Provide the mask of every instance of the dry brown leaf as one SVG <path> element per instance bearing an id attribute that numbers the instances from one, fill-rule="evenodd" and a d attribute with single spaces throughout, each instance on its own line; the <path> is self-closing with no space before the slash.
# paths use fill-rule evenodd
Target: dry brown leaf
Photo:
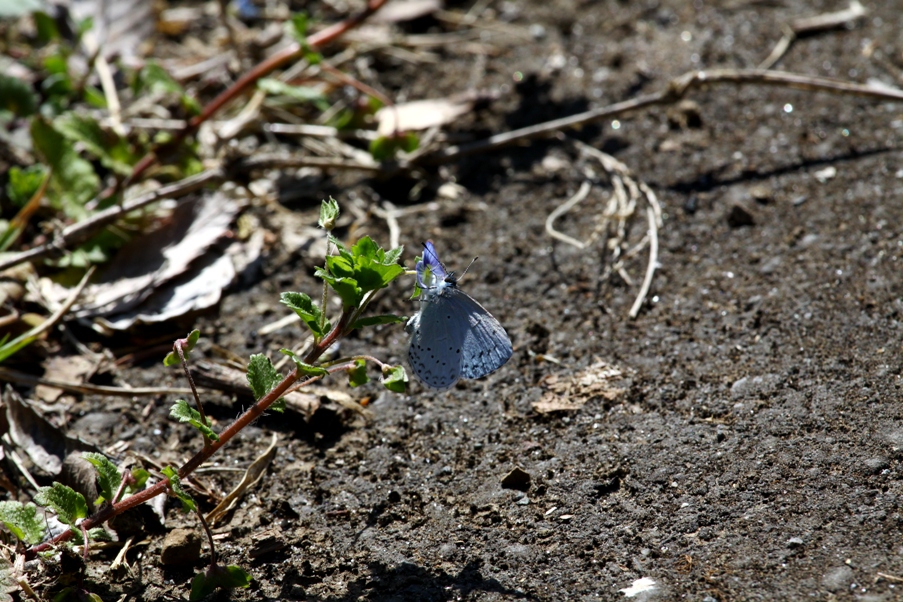
<path id="1" fill-rule="evenodd" d="M 266 469 L 276 454 L 278 437 L 274 432 L 270 447 L 251 464 L 246 471 L 240 483 L 212 510 L 205 516 L 211 527 L 224 518 L 234 507 L 249 488 L 256 484 L 263 476 Z"/>
<path id="2" fill-rule="evenodd" d="M 22 399 L 9 385 L 3 393 L 3 402 L 6 407 L 5 413 L 10 439 L 35 465 L 52 477 L 57 477 L 61 473 L 64 459 L 71 453 L 77 451 L 85 451 L 100 452 L 97 447 L 79 438 L 67 435 L 37 412 L 32 405 Z"/>
<path id="3" fill-rule="evenodd" d="M 547 390 L 540 399 L 531 405 L 536 412 L 543 414 L 560 411 L 571 411 L 580 409 L 589 401 L 596 398 L 600 398 L 611 401 L 622 395 L 626 390 L 613 384 L 622 378 L 623 374 L 620 369 L 604 361 L 598 361 L 585 369 L 570 376 L 551 375 L 542 383 Z"/>
<path id="4" fill-rule="evenodd" d="M 89 358 L 79 355 L 61 356 L 55 355 L 48 358 L 44 363 L 44 372 L 43 376 L 45 379 L 68 383 L 82 384 L 95 372 L 97 367 L 96 363 Z M 58 388 L 42 384 L 38 384 L 35 388 L 34 395 L 37 399 L 49 403 L 56 402 L 64 391 Z"/>

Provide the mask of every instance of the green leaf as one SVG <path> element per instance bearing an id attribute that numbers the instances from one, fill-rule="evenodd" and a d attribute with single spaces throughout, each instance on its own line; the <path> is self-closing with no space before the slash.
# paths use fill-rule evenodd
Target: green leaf
<path id="1" fill-rule="evenodd" d="M 364 295 L 357 283 L 354 279 L 346 277 L 338 277 L 334 276 L 328 271 L 321 268 L 316 268 L 315 275 L 321 278 L 328 283 L 331 288 L 337 293 L 343 304 L 343 308 L 347 309 L 358 307 L 362 300 Z"/>
<path id="2" fill-rule="evenodd" d="M 349 383 L 351 387 L 356 387 L 365 384 L 370 380 L 366 373 L 366 361 L 363 359 L 356 359 L 354 363 L 354 368 L 348 369 L 349 379 Z"/>
<path id="3" fill-rule="evenodd" d="M 167 477 L 172 493 L 182 502 L 183 511 L 187 513 L 196 511 L 197 506 L 191 495 L 184 490 L 177 472 L 174 468 L 168 466 L 163 468 L 161 472 Z"/>
<path id="4" fill-rule="evenodd" d="M 306 13 L 302 12 L 291 14 L 291 33 L 294 38 L 301 43 L 306 44 L 308 21 L 308 17 Z"/>
<path id="5" fill-rule="evenodd" d="M 362 328 L 369 326 L 387 324 L 403 323 L 407 322 L 408 318 L 394 315 L 379 315 L 359 319 L 352 324 L 352 329 Z"/>
<path id="6" fill-rule="evenodd" d="M 313 366 L 305 363 L 292 351 L 288 349 L 280 349 L 281 353 L 290 357 L 295 364 L 299 371 L 301 373 L 307 376 L 326 376 L 330 373 L 326 369 L 318 366 Z"/>
<path id="7" fill-rule="evenodd" d="M 54 482 L 52 486 L 39 488 L 34 500 L 37 504 L 51 509 L 56 513 L 60 521 L 74 527 L 77 520 L 87 517 L 87 504 L 83 495 L 58 482 Z"/>
<path id="8" fill-rule="evenodd" d="M 40 187 L 46 174 L 46 169 L 41 164 L 36 164 L 23 169 L 17 166 L 12 166 L 7 173 L 9 178 L 6 189 L 10 200 L 16 207 L 22 207 L 30 200 Z M 2 97 L 2 91 L 0 91 L 0 97 Z"/>
<path id="9" fill-rule="evenodd" d="M 106 530 L 100 527 L 97 527 L 87 530 L 88 539 L 91 541 L 114 541 L 113 536 Z"/>
<path id="10" fill-rule="evenodd" d="M 45 6 L 39 6 L 32 16 L 34 20 L 38 39 L 40 43 L 45 44 L 60 37 L 59 29 L 54 18 L 44 11 Z M 34 0 L 26 0 L 30 3 Z"/>
<path id="11" fill-rule="evenodd" d="M 176 342 L 181 342 L 184 344 L 183 349 L 183 353 L 187 360 L 190 353 L 196 345 L 200 337 L 200 331 L 197 329 L 191 331 L 185 339 L 180 339 Z M 180 356 L 175 351 L 168 353 L 164 360 L 164 366 L 168 367 L 179 364 L 181 360 Z"/>
<path id="12" fill-rule="evenodd" d="M 177 400 L 170 409 L 170 416 L 178 420 L 183 423 L 188 423 L 199 431 L 206 438 L 213 441 L 217 441 L 220 437 L 210 428 L 209 424 L 204 424 L 200 413 L 195 409 L 189 406 L 185 400 Z"/>
<path id="13" fill-rule="evenodd" d="M 47 193 L 48 200 L 53 207 L 62 211 L 71 219 L 82 219 L 88 215 L 84 205 L 96 195 L 100 187 L 100 181 L 90 162 L 83 159 L 76 153 L 72 144 L 48 122 L 42 118 L 34 117 L 31 124 L 31 133 L 34 147 L 44 158 L 53 171 Z"/>
<path id="14" fill-rule="evenodd" d="M 183 108 L 192 113 L 197 113 L 201 110 L 197 100 L 187 95 L 181 85 L 174 79 L 158 64 L 152 61 L 147 61 L 142 69 L 138 72 L 133 84 L 133 91 L 137 94 L 145 91 L 149 93 L 178 95 Z"/>
<path id="15" fill-rule="evenodd" d="M 4 341 L 2 345 L 0 345 L 0 363 L 1 363 L 22 349 L 36 340 L 37 336 L 29 336 L 19 335 L 21 336 L 6 343 L 6 337 L 4 337 Z"/>
<path id="16" fill-rule="evenodd" d="M 327 200 L 322 200 L 318 224 L 322 228 L 328 231 L 333 230 L 340 213 L 338 202 L 331 197 Z"/>
<path id="17" fill-rule="evenodd" d="M 390 136 L 380 136 L 370 142 L 369 151 L 372 157 L 378 161 L 389 161 L 394 159 L 399 152 L 411 153 L 419 147 L 419 137 L 411 132 L 396 135 Z"/>
<path id="18" fill-rule="evenodd" d="M 408 377 L 404 368 L 405 367 L 399 365 L 399 366 L 390 367 L 388 366 L 383 368 L 383 378 L 382 383 L 388 390 L 399 393 L 404 393 L 406 390 L 408 381 Z"/>
<path id="19" fill-rule="evenodd" d="M 285 292 L 280 295 L 280 302 L 285 305 L 296 313 L 308 327 L 318 340 L 331 330 L 332 326 L 328 320 L 326 320 L 321 330 L 320 321 L 322 317 L 322 312 L 320 308 L 315 305 L 309 296 L 303 293 L 289 292 Z"/>
<path id="20" fill-rule="evenodd" d="M 96 120 L 89 116 L 71 112 L 67 112 L 53 121 L 54 128 L 72 142 L 80 143 L 90 153 L 99 159 L 104 166 L 121 175 L 126 176 L 131 173 L 133 165 L 137 162 L 137 158 L 131 149 L 127 141 L 111 130 L 104 130 Z"/>
<path id="21" fill-rule="evenodd" d="M 214 565 L 203 573 L 199 573 L 193 578 L 188 602 L 199 602 L 211 594 L 218 588 L 232 589 L 237 588 L 248 588 L 254 577 L 242 568 L 235 565 L 226 566 Z"/>
<path id="22" fill-rule="evenodd" d="M 85 452 L 81 455 L 96 468 L 98 475 L 98 484 L 100 488 L 101 498 L 96 503 L 103 501 L 114 502 L 114 497 L 122 481 L 122 476 L 116 465 L 111 462 L 107 457 L 102 454 L 93 452 Z"/>
<path id="23" fill-rule="evenodd" d="M 133 86 L 136 93 L 144 92 L 155 93 L 169 93 L 182 95 L 184 91 L 181 85 L 168 74 L 160 65 L 153 61 L 147 61 L 144 66 L 138 73 Z"/>
<path id="24" fill-rule="evenodd" d="M 338 240 L 331 236 L 328 240 L 336 245 L 339 254 L 326 257 L 326 268 L 317 268 L 316 275 L 324 280 L 335 290 L 342 300 L 344 309 L 359 307 L 365 293 L 382 288 L 404 272 L 404 268 L 396 263 L 402 252 L 403 247 L 386 252 L 367 236 L 361 238 L 349 251 Z"/>
<path id="25" fill-rule="evenodd" d="M 276 79 L 268 78 L 262 78 L 256 83 L 259 89 L 272 95 L 285 96 L 297 101 L 306 102 L 322 102 L 327 99 L 319 89 L 307 86 L 295 86 Z"/>
<path id="26" fill-rule="evenodd" d="M 131 473 L 134 483 L 127 485 L 126 490 L 127 494 L 132 494 L 143 489 L 151 474 L 145 469 L 136 466 L 131 469 Z"/>
<path id="27" fill-rule="evenodd" d="M 259 400 L 272 390 L 274 387 L 282 381 L 284 377 L 277 371 L 268 357 L 262 354 L 256 354 L 251 356 L 248 367 L 247 378 L 252 390 L 255 400 Z M 285 409 L 285 397 L 281 397 L 269 407 L 270 409 L 278 413 L 283 413 Z"/>
<path id="28" fill-rule="evenodd" d="M 26 117 L 35 113 L 38 106 L 38 98 L 32 89 L 30 85 L 16 77 L 0 73 L 0 111 L 4 110 L 12 113 L 20 117 Z M 0 5 L 0 12 L 2 12 L 2 5 Z"/>
<path id="29" fill-rule="evenodd" d="M 259 400 L 272 390 L 283 378 L 266 355 L 260 354 L 255 354 L 250 357 L 247 374 L 247 378 L 253 394 L 256 400 Z"/>
<path id="30" fill-rule="evenodd" d="M 42 540 L 45 530 L 45 518 L 34 503 L 23 504 L 15 501 L 0 501 L 0 520 L 16 538 L 31 546 Z"/>

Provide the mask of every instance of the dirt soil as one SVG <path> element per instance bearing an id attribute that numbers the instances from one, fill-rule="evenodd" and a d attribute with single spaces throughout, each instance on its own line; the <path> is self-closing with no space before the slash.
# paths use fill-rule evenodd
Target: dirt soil
<path id="1" fill-rule="evenodd" d="M 422 240 L 433 239 L 449 267 L 460 269 L 479 256 L 461 286 L 501 320 L 515 345 L 513 358 L 494 375 L 437 393 L 413 382 L 408 395 L 389 393 L 372 383 L 350 393 L 368 398 L 372 419 L 307 424 L 299 418 L 267 416 L 218 456 L 218 466 L 243 469 L 279 435 L 278 453 L 263 480 L 217 532 L 218 553 L 253 572 L 254 584 L 218 600 L 618 600 L 638 578 L 654 579 L 656 589 L 633 599 L 690 600 L 895 600 L 903 598 L 903 407 L 901 397 L 903 222 L 903 104 L 778 88 L 721 86 L 691 93 L 692 104 L 646 110 L 568 135 L 612 154 L 658 195 L 664 210 L 657 271 L 646 303 L 634 321 L 627 316 L 642 279 L 649 248 L 624 262 L 627 277 L 604 274 L 611 258 L 601 241 L 581 251 L 546 235 L 545 218 L 589 179 L 599 184 L 579 209 L 555 223 L 570 236 L 588 237 L 611 187 L 601 168 L 562 138 L 471 156 L 415 179 L 378 180 L 346 172 L 306 178 L 285 175 L 283 204 L 313 226 L 319 200 L 331 194 L 345 206 L 384 199 L 403 207 L 434 202 L 430 210 L 399 219 L 409 268 Z M 489 2 L 493 23 L 472 43 L 433 48 L 434 63 L 378 52 L 354 73 L 399 100 L 442 97 L 475 88 L 498 96 L 453 126 L 453 135 L 472 139 L 658 91 L 672 78 L 695 68 L 754 68 L 770 53 L 790 19 L 845 9 L 845 2 L 558 1 Z M 875 1 L 857 25 L 799 38 L 776 68 L 797 73 L 903 85 L 903 4 Z M 285 314 L 277 293 L 290 289 L 317 295 L 313 256 L 288 255 L 275 246 L 255 280 L 232 289 L 216 311 L 196 322 L 207 340 L 244 357 L 293 345 L 301 335 L 297 327 L 258 337 L 257 330 Z M 195 451 L 197 435 L 167 417 L 172 398 L 157 398 L 144 414 L 142 404 L 86 395 L 73 410 L 72 431 L 104 447 L 122 439 L 134 450 L 172 462 Z M 110 571 L 115 550 L 93 552 L 82 585 L 107 600 L 160 600 L 187 596 L 190 580 L 208 558 L 206 546 L 197 566 L 163 567 L 158 559 L 164 535 L 129 553 L 130 571 Z M 367 353 L 395 363 L 406 362 L 407 336 L 398 324 L 371 329 L 343 343 L 342 354 Z M 121 382 L 184 385 L 176 371 L 163 371 L 157 358 L 121 371 Z M 408 278 L 379 297 L 376 312 L 414 313 Z M 608 396 L 569 379 L 592 377 L 604 361 L 622 372 Z M 213 393 L 206 398 L 220 427 L 249 401 Z M 557 389 L 576 409 L 541 414 L 532 405 Z M 428 17 L 404 26 L 409 34 L 452 31 L 450 23 Z M 241 471 L 199 474 L 213 490 L 231 490 Z M 388 247 L 386 223 L 373 216 L 354 236 L 367 233 Z M 198 526 L 170 500 L 166 529 Z M 637 244 L 646 232 L 645 207 L 639 206 L 626 234 Z M 252 210 L 274 231 L 279 216 L 260 202 Z M 456 200 L 438 194 L 440 183 L 459 184 Z M 502 482 L 517 467 L 530 477 L 515 483 Z"/>

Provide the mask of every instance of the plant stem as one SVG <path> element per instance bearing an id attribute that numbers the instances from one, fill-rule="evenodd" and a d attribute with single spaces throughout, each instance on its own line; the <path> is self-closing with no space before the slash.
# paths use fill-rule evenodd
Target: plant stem
<path id="1" fill-rule="evenodd" d="M 328 299 L 328 292 L 329 288 L 328 284 L 324 279 L 323 286 L 323 291 L 321 300 L 319 326 L 319 330 L 321 333 L 325 325 L 327 308 L 326 307 Z M 330 254 L 331 238 L 328 231 L 327 234 L 327 239 L 325 257 L 328 258 Z M 324 261 L 324 270 L 328 271 L 328 266 Z"/>
<path id="2" fill-rule="evenodd" d="M 184 347 L 187 346 L 187 339 L 178 339 L 174 344 L 174 348 L 180 359 L 183 370 L 188 381 L 194 397 L 198 411 L 200 415 L 202 424 L 209 427 L 209 422 L 206 416 L 193 379 L 189 370 L 187 360 L 184 353 Z M 204 434 L 204 446 L 207 447 L 210 443 L 210 438 Z"/>
<path id="3" fill-rule="evenodd" d="M 206 445 L 181 467 L 178 472 L 179 478 L 184 479 L 247 426 L 262 415 L 272 404 L 286 393 L 302 377 L 297 368 L 268 393 L 250 407 L 219 434 L 219 439 Z M 108 520 L 153 498 L 167 491 L 169 487 L 169 479 L 164 479 L 154 485 L 115 504 L 107 506 L 97 513 L 83 521 L 80 526 L 86 531 L 102 524 Z M 308 364 L 313 364 L 336 340 L 342 336 L 347 328 L 353 312 L 344 311 L 339 321 L 329 333 L 311 349 L 303 361 Z M 27 558 L 33 558 L 39 553 L 70 539 L 73 533 L 70 528 L 50 541 L 34 546 L 26 551 Z M 323 376 L 314 376 L 299 383 L 299 388 L 320 380 Z M 328 368 L 329 373 L 337 372 L 348 367 L 343 365 Z"/>

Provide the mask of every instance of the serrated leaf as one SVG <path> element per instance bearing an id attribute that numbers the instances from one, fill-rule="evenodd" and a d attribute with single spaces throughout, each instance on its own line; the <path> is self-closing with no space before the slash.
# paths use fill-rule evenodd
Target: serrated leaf
<path id="1" fill-rule="evenodd" d="M 347 309 L 358 307 L 363 299 L 363 292 L 354 279 L 347 277 L 337 277 L 322 268 L 316 268 L 315 275 L 323 279 L 337 293 L 343 304 L 343 308 Z"/>
<path id="2" fill-rule="evenodd" d="M 81 455 L 96 468 L 98 475 L 98 483 L 100 490 L 101 498 L 96 503 L 103 501 L 114 502 L 114 496 L 118 489 L 122 480 L 122 476 L 115 464 L 102 454 L 93 452 L 85 452 Z"/>
<path id="3" fill-rule="evenodd" d="M 237 588 L 248 588 L 254 577 L 242 568 L 235 565 L 225 566 L 215 565 L 203 573 L 198 573 L 192 580 L 191 591 L 189 597 L 189 602 L 199 602 L 214 592 L 218 588 L 232 589 Z"/>
<path id="4" fill-rule="evenodd" d="M 349 383 L 351 387 L 356 387 L 365 384 L 370 380 L 366 373 L 366 361 L 362 359 L 355 359 L 353 368 L 348 369 Z"/>
<path id="5" fill-rule="evenodd" d="M 82 219 L 88 215 L 84 205 L 97 194 L 100 186 L 100 180 L 91 164 L 76 153 L 72 143 L 68 140 L 49 123 L 41 117 L 34 117 L 31 124 L 32 140 L 36 150 L 43 156 L 45 161 L 52 168 L 52 175 L 46 196 L 52 207 L 63 211 L 69 218 Z"/>
<path id="6" fill-rule="evenodd" d="M 56 513 L 60 521 L 74 527 L 77 520 L 87 517 L 87 503 L 83 495 L 71 488 L 55 481 L 51 487 L 40 487 L 34 498 L 36 504 L 49 508 Z"/>
<path id="7" fill-rule="evenodd" d="M 38 105 L 38 98 L 32 89 L 30 85 L 18 78 L 4 74 L 0 74 L 0 110 L 8 111 L 20 117 L 26 117 L 35 113 Z M 0 13 L 2 13 L 2 7 L 0 7 Z"/>
<path id="8" fill-rule="evenodd" d="M 328 231 L 333 230 L 340 213 L 338 202 L 331 197 L 326 200 L 322 200 L 318 224 L 322 228 Z"/>
<path id="9" fill-rule="evenodd" d="M 387 251 L 386 251 L 383 259 L 383 263 L 387 265 L 391 264 L 395 264 L 401 256 L 405 247 L 403 245 Z"/>
<path id="10" fill-rule="evenodd" d="M 352 325 L 352 329 L 362 328 L 369 326 L 387 324 L 403 323 L 407 322 L 408 318 L 394 315 L 379 315 L 359 319 Z"/>
<path id="11" fill-rule="evenodd" d="M 262 354 L 256 354 L 251 356 L 248 367 L 247 378 L 256 401 L 260 399 L 268 393 L 285 378 L 277 371 L 268 357 Z M 278 413 L 283 413 L 285 409 L 285 397 L 281 397 L 270 405 L 269 409 Z"/>
<path id="12" fill-rule="evenodd" d="M 291 292 L 285 292 L 280 295 L 280 302 L 295 312 L 308 327 L 317 339 L 321 338 L 331 330 L 332 326 L 328 320 L 325 321 L 322 330 L 320 326 L 320 321 L 322 317 L 322 310 L 313 302 L 309 296 L 303 293 Z"/>
<path id="13" fill-rule="evenodd" d="M 183 353 L 186 359 L 187 360 L 191 351 L 195 348 L 200 336 L 200 331 L 196 329 L 189 333 L 187 337 L 178 341 L 184 341 Z M 181 360 L 180 356 L 175 351 L 171 351 L 164 359 L 164 366 L 168 367 L 179 364 Z"/>
<path id="14" fill-rule="evenodd" d="M 177 472 L 174 468 L 168 466 L 163 468 L 161 472 L 167 477 L 172 492 L 180 501 L 183 507 L 183 511 L 187 513 L 196 511 L 197 506 L 191 495 L 184 490 Z"/>
<path id="15" fill-rule="evenodd" d="M 388 367 L 388 366 L 383 369 L 383 378 L 382 383 L 388 390 L 399 393 L 404 393 L 406 390 L 408 381 L 408 377 L 403 366 Z"/>
<path id="16" fill-rule="evenodd" d="M 209 424 L 204 424 L 200 413 L 195 409 L 189 406 L 185 400 L 177 400 L 170 409 L 170 416 L 178 420 L 183 423 L 187 423 L 194 427 L 209 440 L 216 441 L 219 439 L 218 435 L 210 428 Z"/>
<path id="17" fill-rule="evenodd" d="M 44 535 L 46 522 L 40 510 L 32 503 L 24 504 L 14 501 L 0 501 L 0 520 L 13 534 L 18 539 L 29 545 L 36 544 L 42 540 Z"/>
<path id="18" fill-rule="evenodd" d="M 253 393 L 255 400 L 259 400 L 272 390 L 283 378 L 276 369 L 268 357 L 262 354 L 255 354 L 250 357 L 247 374 L 248 381 Z"/>
<path id="19" fill-rule="evenodd" d="M 54 120 L 54 128 L 71 141 L 80 143 L 90 153 L 97 157 L 104 166 L 121 175 L 129 175 L 137 158 L 132 151 L 127 141 L 111 130 L 104 130 L 96 120 L 89 116 L 71 112 L 67 112 Z"/>
<path id="20" fill-rule="evenodd" d="M 280 349 L 281 353 L 288 356 L 293 361 L 300 372 L 307 376 L 325 376 L 329 374 L 327 369 L 317 366 L 313 366 L 305 363 L 292 351 L 288 349 Z"/>

